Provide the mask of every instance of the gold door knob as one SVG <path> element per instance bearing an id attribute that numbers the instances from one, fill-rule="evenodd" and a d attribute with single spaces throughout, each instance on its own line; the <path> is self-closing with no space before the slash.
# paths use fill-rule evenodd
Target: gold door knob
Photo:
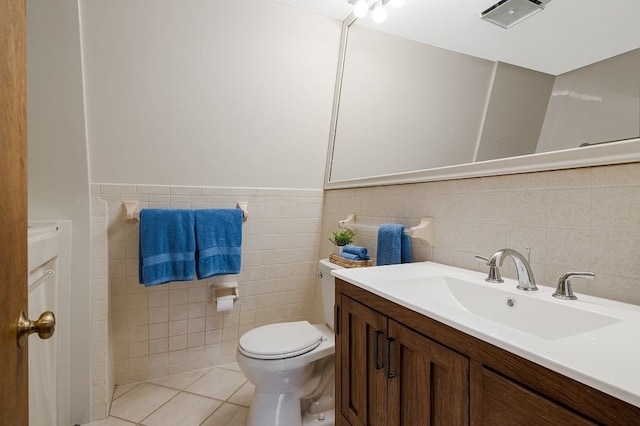
<path id="1" fill-rule="evenodd" d="M 24 312 L 22 312 L 18 321 L 18 331 L 17 335 L 18 339 L 18 346 L 21 347 L 25 344 L 28 336 L 33 333 L 37 333 L 41 339 L 47 339 L 53 336 L 55 329 L 55 316 L 51 311 L 46 311 L 41 314 L 37 321 L 33 321 L 28 319 Z"/>

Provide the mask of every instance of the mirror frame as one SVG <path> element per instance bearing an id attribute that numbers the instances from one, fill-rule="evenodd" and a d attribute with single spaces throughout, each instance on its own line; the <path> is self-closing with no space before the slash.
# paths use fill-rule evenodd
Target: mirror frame
<path id="1" fill-rule="evenodd" d="M 337 71 L 331 119 L 324 185 L 324 190 L 426 182 L 523 173 L 636 162 L 640 162 L 640 137 L 613 143 L 603 143 L 585 147 L 546 152 L 442 167 L 335 181 L 330 180 L 335 143 L 349 29 L 358 19 L 352 14 L 342 21 Z"/>

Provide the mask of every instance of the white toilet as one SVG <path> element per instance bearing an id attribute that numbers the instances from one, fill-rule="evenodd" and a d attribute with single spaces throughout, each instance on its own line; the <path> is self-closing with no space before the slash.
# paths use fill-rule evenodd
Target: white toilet
<path id="1" fill-rule="evenodd" d="M 271 324 L 253 329 L 240 337 L 237 354 L 238 364 L 247 378 L 255 387 L 254 394 L 247 421 L 247 426 L 281 426 L 316 425 L 331 426 L 335 425 L 334 402 L 335 388 L 334 375 L 334 354 L 335 348 L 333 315 L 335 295 L 335 282 L 330 270 L 341 268 L 325 259 L 321 259 L 319 263 L 325 324 L 312 325 L 305 321 Z"/>

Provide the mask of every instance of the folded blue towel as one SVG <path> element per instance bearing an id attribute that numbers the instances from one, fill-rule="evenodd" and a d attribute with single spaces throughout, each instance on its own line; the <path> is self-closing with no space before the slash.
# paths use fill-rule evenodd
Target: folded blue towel
<path id="1" fill-rule="evenodd" d="M 204 209 L 195 211 L 195 226 L 197 253 L 197 277 L 201 279 L 218 275 L 239 274 L 241 266 L 241 251 L 243 212 L 239 209 Z"/>
<path id="2" fill-rule="evenodd" d="M 142 209 L 140 213 L 139 272 L 139 282 L 147 287 L 172 281 L 178 281 L 193 280 L 195 273 L 195 248 L 194 216 L 192 210 L 150 209 Z"/>
<path id="3" fill-rule="evenodd" d="M 353 261 L 363 261 L 370 260 L 370 256 L 365 256 L 364 258 L 355 254 L 349 253 L 343 251 L 340 255 L 342 258 Z"/>
<path id="4" fill-rule="evenodd" d="M 410 241 L 409 236 L 404 234 L 404 225 L 394 224 L 382 224 L 378 230 L 377 255 L 377 265 L 387 265 L 405 263 L 409 263 L 412 261 Z"/>
<path id="5" fill-rule="evenodd" d="M 348 253 L 356 255 L 362 259 L 363 260 L 368 260 L 369 256 L 368 257 L 367 249 L 364 247 L 348 244 L 343 247 L 342 253 Z"/>

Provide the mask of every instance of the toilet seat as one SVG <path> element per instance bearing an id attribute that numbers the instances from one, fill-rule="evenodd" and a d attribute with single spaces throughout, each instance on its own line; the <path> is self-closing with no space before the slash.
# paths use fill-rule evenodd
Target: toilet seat
<path id="1" fill-rule="evenodd" d="M 256 328 L 244 334 L 239 341 L 238 350 L 247 357 L 258 359 L 271 360 L 283 359 L 298 356 L 311 351 L 319 346 L 323 337 L 319 330 L 306 321 L 299 321 L 297 322 L 291 322 L 272 324 Z"/>

